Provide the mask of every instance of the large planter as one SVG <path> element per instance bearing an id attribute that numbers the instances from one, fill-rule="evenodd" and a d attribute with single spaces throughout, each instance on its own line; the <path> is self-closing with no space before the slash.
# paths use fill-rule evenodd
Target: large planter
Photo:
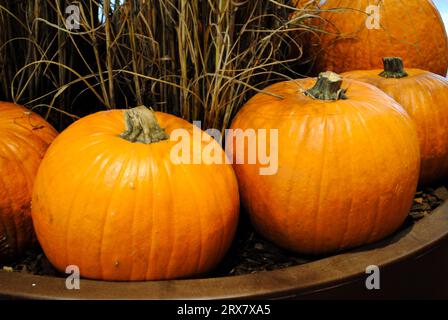
<path id="1" fill-rule="evenodd" d="M 299 266 L 285 269 L 242 276 L 188 280 L 124 283 L 81 280 L 81 290 L 66 290 L 65 279 L 45 276 L 36 276 L 18 273 L 0 272 L 0 297 L 5 298 L 72 299 L 170 299 L 271 298 L 301 299 L 324 298 L 448 298 L 448 201 L 429 216 L 389 238 L 373 245 Z M 369 264 L 379 266 L 381 290 L 366 290 L 366 268 Z"/>

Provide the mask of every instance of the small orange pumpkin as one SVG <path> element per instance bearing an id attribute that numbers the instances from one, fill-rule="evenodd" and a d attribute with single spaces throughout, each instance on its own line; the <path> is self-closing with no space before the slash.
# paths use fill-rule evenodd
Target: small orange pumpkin
<path id="1" fill-rule="evenodd" d="M 260 175 L 260 170 L 264 165 L 259 162 L 234 165 L 239 183 L 242 200 L 256 229 L 268 239 L 287 249 L 308 254 L 330 253 L 376 241 L 392 233 L 403 223 L 409 212 L 416 189 L 420 165 L 419 146 L 415 127 L 409 116 L 397 102 L 375 87 L 361 82 L 341 79 L 337 74 L 327 72 L 320 75 L 319 79 L 304 79 L 278 83 L 267 88 L 269 95 L 262 93 L 257 94 L 240 110 L 231 127 L 243 130 L 254 129 L 259 139 L 259 129 L 278 129 L 278 172 L 274 175 Z M 237 143 L 233 134 L 233 157 L 248 150 L 248 144 Z M 268 143 L 265 150 L 268 155 L 273 151 Z"/>
<path id="2" fill-rule="evenodd" d="M 344 73 L 344 77 L 369 83 L 378 87 L 393 98 L 404 107 L 416 124 L 420 143 L 422 161 L 421 165 L 420 184 L 425 185 L 433 183 L 440 179 L 448 177 L 448 80 L 440 76 L 430 72 L 417 69 L 404 69 L 402 60 L 398 58 L 384 58 L 384 70 L 377 70 L 355 71 Z"/>
<path id="3" fill-rule="evenodd" d="M 57 135 L 56 130 L 40 116 L 24 107 L 12 103 L 0 102 L 0 168 L 1 172 L 0 187 L 0 261 L 8 261 L 18 257 L 30 246 L 35 238 L 33 228 L 30 211 L 31 194 L 35 177 L 40 163 L 48 146 Z"/>
<path id="4" fill-rule="evenodd" d="M 207 272 L 217 265 L 229 247 L 236 229 L 239 210 L 239 196 L 236 178 L 230 164 L 177 164 L 171 160 L 171 151 L 178 143 L 189 144 L 187 140 L 177 142 L 167 138 L 175 129 L 183 129 L 192 137 L 194 130 L 193 125 L 177 117 L 163 113 L 155 113 L 142 106 L 127 111 L 115 110 L 100 112 L 81 119 L 62 132 L 49 149 L 38 172 L 33 195 L 32 215 L 39 242 L 50 261 L 58 270 L 64 271 L 68 265 L 78 265 L 82 277 L 105 280 L 153 280 L 181 278 Z M 226 156 L 219 145 L 221 156 Z"/>
<path id="5" fill-rule="evenodd" d="M 448 61 L 448 39 L 444 24 L 440 14 L 431 0 L 387 0 L 383 1 L 375 0 L 326 0 L 320 2 L 322 11 L 319 15 L 328 22 L 316 21 L 318 28 L 323 28 L 325 32 L 321 33 L 315 69 L 319 71 L 332 70 L 339 73 L 354 70 L 367 70 L 381 68 L 381 59 L 386 56 L 401 56 L 408 67 L 424 69 L 443 76 L 447 75 Z"/>

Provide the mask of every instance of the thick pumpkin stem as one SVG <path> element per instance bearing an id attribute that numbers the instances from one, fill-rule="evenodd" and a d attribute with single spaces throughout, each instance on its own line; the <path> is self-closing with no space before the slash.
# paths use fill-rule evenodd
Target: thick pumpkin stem
<path id="1" fill-rule="evenodd" d="M 131 142 L 136 142 L 148 144 L 157 142 L 169 139 L 169 135 L 161 128 L 158 122 L 154 112 L 150 109 L 144 106 L 139 106 L 125 111 L 125 120 L 126 130 L 119 136 L 122 138 Z"/>
<path id="2" fill-rule="evenodd" d="M 402 59 L 398 57 L 384 57 L 383 60 L 384 67 L 384 71 L 380 73 L 380 76 L 386 78 L 403 78 L 408 76 L 404 69 L 404 65 Z"/>
<path id="3" fill-rule="evenodd" d="M 338 74 L 329 71 L 327 72 L 320 73 L 317 81 L 314 87 L 306 91 L 305 94 L 319 100 L 336 100 L 347 99 L 347 96 L 345 94 L 347 90 L 341 88 L 342 84 L 342 79 Z"/>

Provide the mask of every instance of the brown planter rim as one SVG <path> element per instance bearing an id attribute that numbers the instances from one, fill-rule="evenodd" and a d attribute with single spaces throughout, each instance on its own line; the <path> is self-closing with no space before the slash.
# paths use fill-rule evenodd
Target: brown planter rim
<path id="1" fill-rule="evenodd" d="M 372 245 L 298 266 L 278 270 L 239 276 L 185 280 L 134 282 L 110 282 L 81 279 L 81 290 L 67 290 L 65 286 L 65 279 L 61 278 L 0 271 L 0 297 L 6 298 L 45 299 L 227 299 L 284 298 L 295 298 L 345 285 L 365 277 L 366 266 L 375 265 L 381 268 L 409 259 L 417 258 L 429 252 L 443 243 L 448 236 L 448 200 L 427 217 L 387 239 Z"/>

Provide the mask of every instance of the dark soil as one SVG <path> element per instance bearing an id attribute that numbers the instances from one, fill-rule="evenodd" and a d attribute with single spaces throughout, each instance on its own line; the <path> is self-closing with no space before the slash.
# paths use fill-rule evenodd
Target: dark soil
<path id="1" fill-rule="evenodd" d="M 247 215 L 243 214 L 240 223 L 234 243 L 228 254 L 220 265 L 210 276 L 216 277 L 249 274 L 259 272 L 285 268 L 310 262 L 319 259 L 323 257 L 309 257 L 302 255 L 292 253 L 280 248 L 266 240 L 255 232 L 251 226 Z M 443 186 L 435 189 L 427 188 L 416 193 L 413 206 L 404 227 L 407 227 L 412 224 L 430 214 L 436 208 L 448 199 L 448 189 Z M 62 274 L 59 274 L 51 265 L 40 248 L 26 251 L 24 258 L 19 261 L 5 265 L 0 265 L 0 270 L 12 272 L 21 272 L 39 275 L 66 276 Z"/>

